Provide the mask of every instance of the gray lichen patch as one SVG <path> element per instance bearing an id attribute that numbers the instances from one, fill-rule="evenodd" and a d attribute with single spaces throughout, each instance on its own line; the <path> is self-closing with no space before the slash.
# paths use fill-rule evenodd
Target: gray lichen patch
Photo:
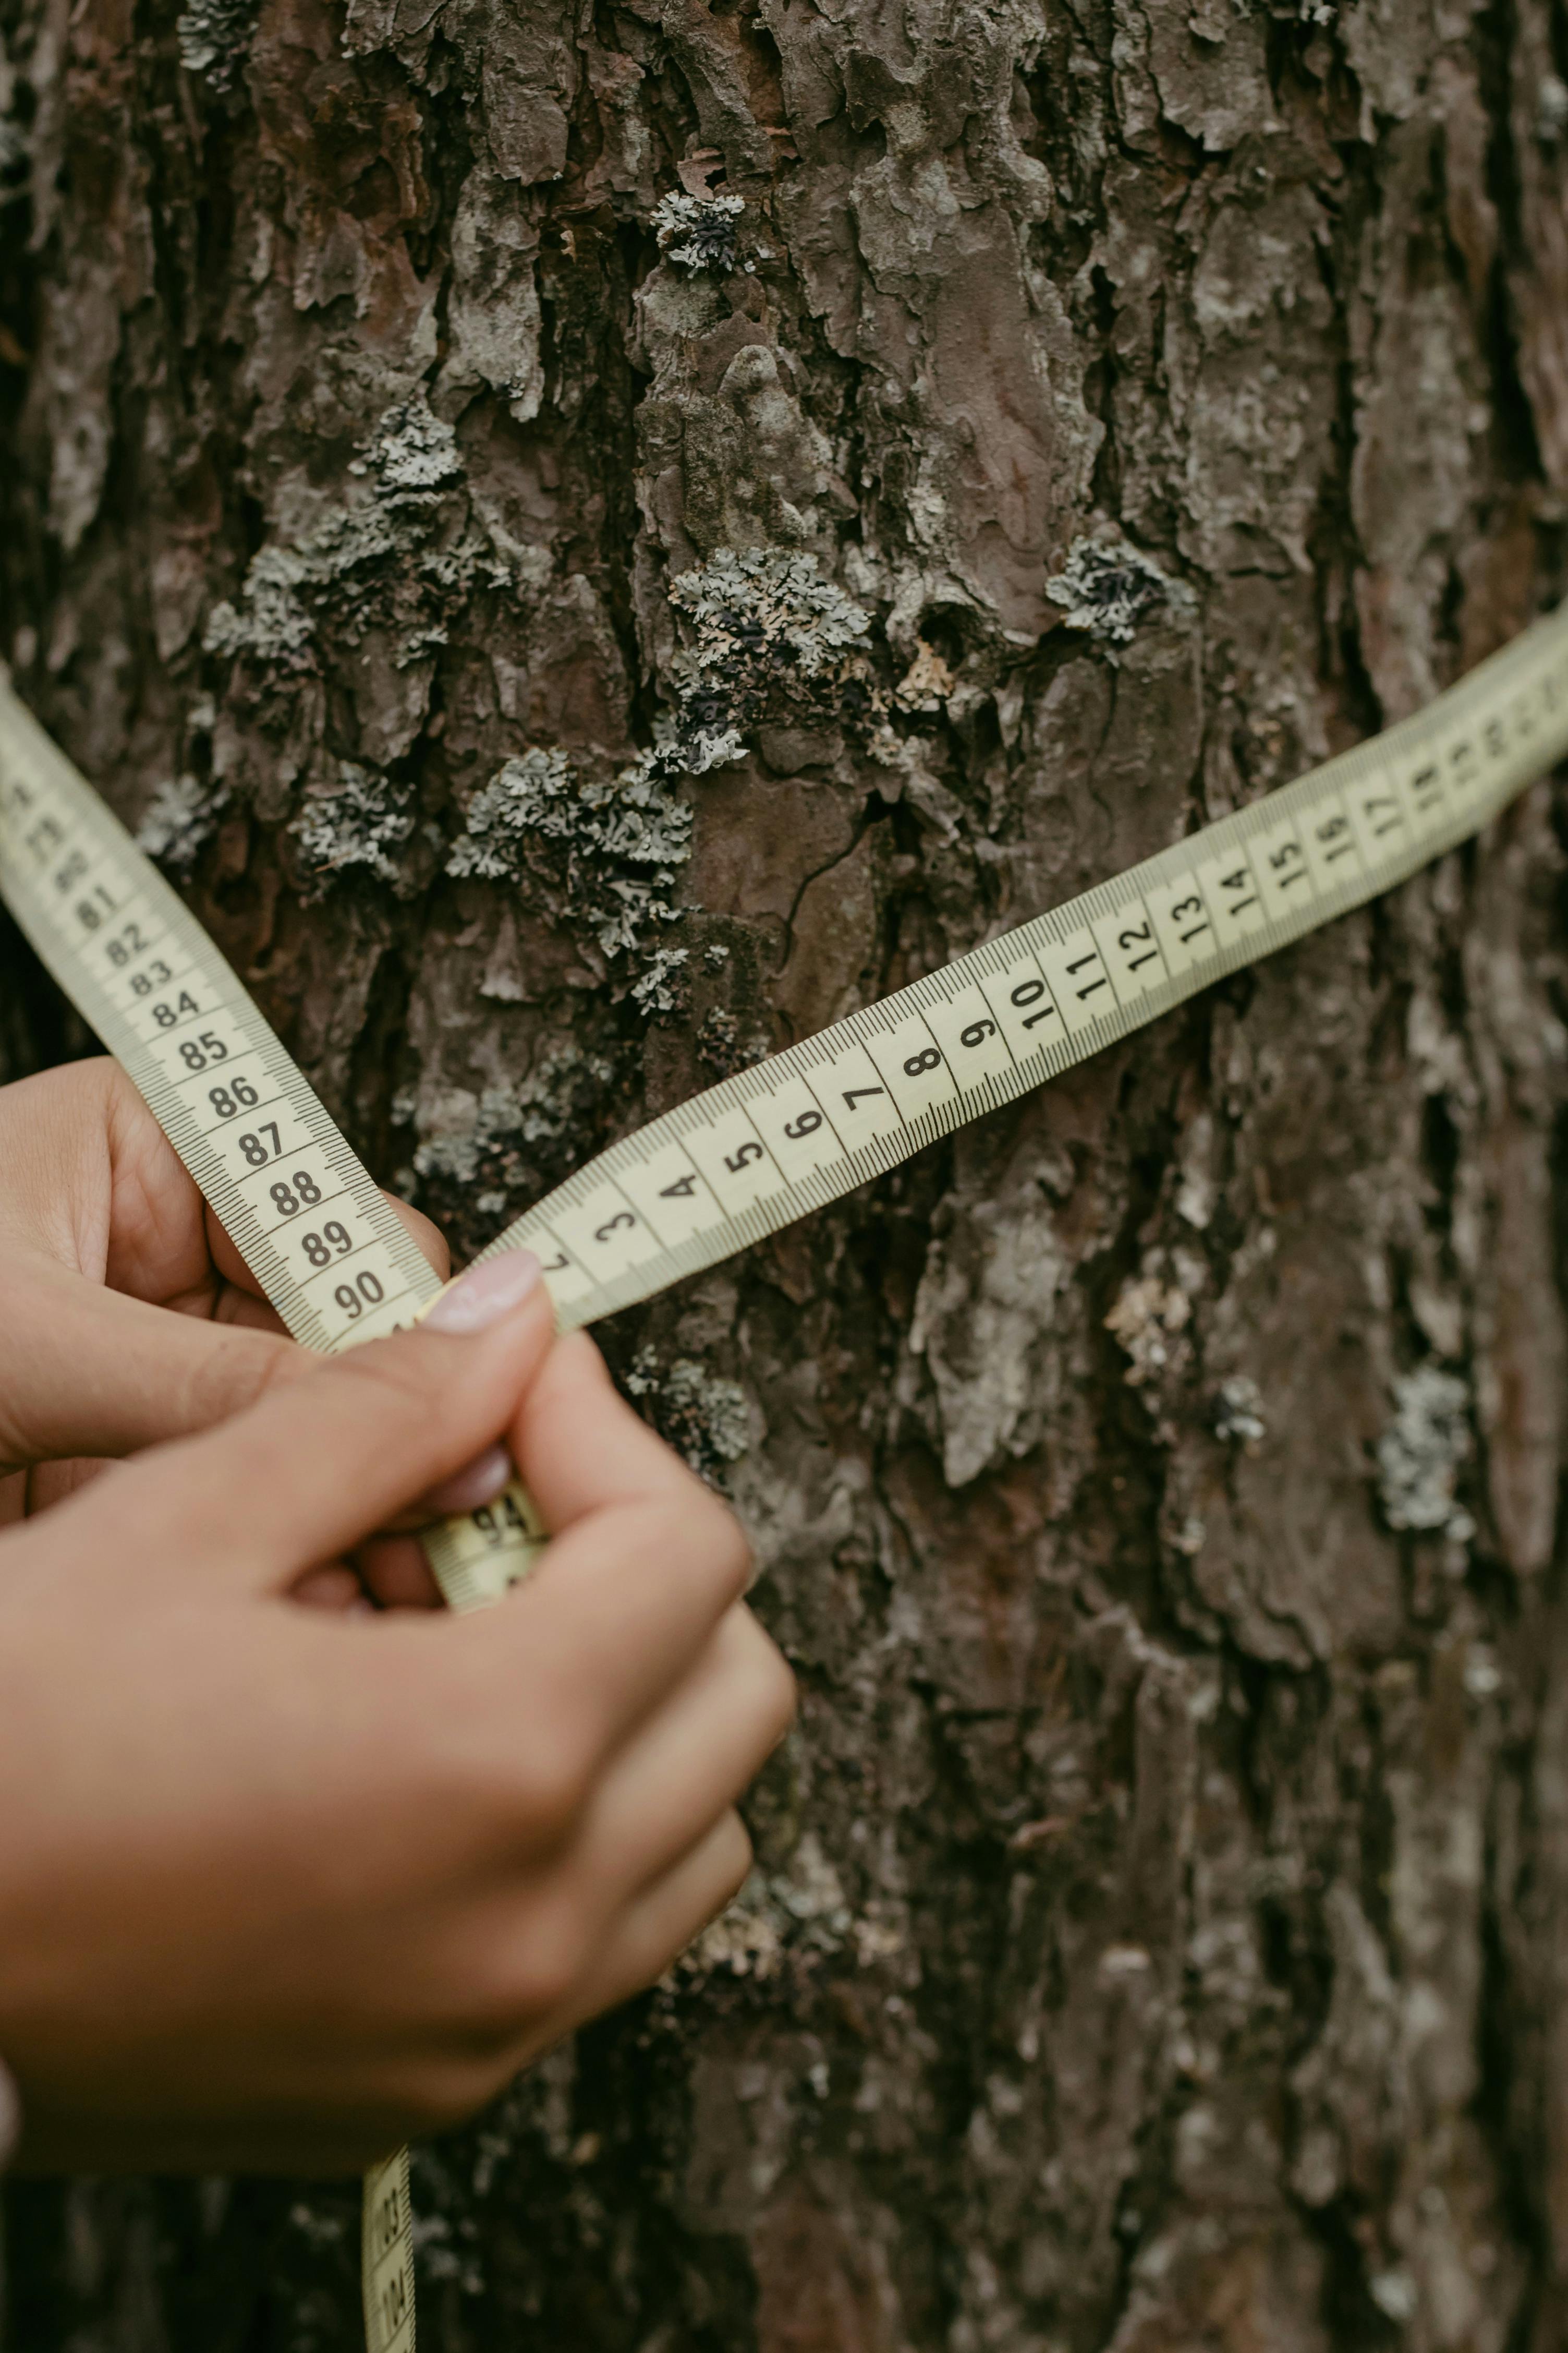
<path id="1" fill-rule="evenodd" d="M 479 1099 L 456 1092 L 436 1107 L 412 1160 L 415 1172 L 425 1179 L 447 1179 L 465 1188 L 481 1185 L 505 1192 L 532 1176 L 540 1149 L 565 1142 L 578 1128 L 587 1107 L 616 1078 L 615 1065 L 606 1058 L 568 1044 L 550 1048 L 523 1078 L 488 1089 Z"/>
<path id="2" fill-rule="evenodd" d="M 661 251 L 668 259 L 693 273 L 705 271 L 727 276 L 740 267 L 749 274 L 755 265 L 741 261 L 738 248 L 738 227 L 744 207 L 743 199 L 732 195 L 703 195 L 672 191 L 661 199 L 651 218 Z"/>
<path id="3" fill-rule="evenodd" d="M 630 992 L 631 998 L 645 1014 L 674 1012 L 681 1001 L 672 977 L 689 961 L 689 952 L 683 948 L 661 947 L 655 950 Z"/>
<path id="4" fill-rule="evenodd" d="M 205 783 L 193 774 L 186 773 L 159 785 L 134 836 L 138 848 L 177 875 L 189 874 L 202 848 L 216 830 L 230 797 L 226 788 Z"/>
<path id="5" fill-rule="evenodd" d="M 472 797 L 446 863 L 452 877 L 516 882 L 533 873 L 562 889 L 563 913 L 587 929 L 604 955 L 638 967 L 629 995 L 645 1014 L 676 1009 L 675 977 L 689 958 L 688 949 L 657 941 L 658 929 L 679 915 L 670 893 L 691 851 L 692 811 L 673 787 L 738 758 L 746 748 L 742 730 L 772 713 L 819 700 L 868 717 L 881 712 L 867 659 L 869 617 L 821 574 L 816 555 L 768 550 L 724 551 L 671 583 L 669 600 L 689 626 L 691 637 L 672 668 L 678 707 L 656 730 L 656 743 L 610 780 L 583 776 L 560 749 L 534 747 L 508 760 Z"/>
<path id="6" fill-rule="evenodd" d="M 464 831 L 449 850 L 446 871 L 454 877 L 517 881 L 534 871 L 541 851 L 547 853 L 542 878 L 563 884 L 565 913 L 585 924 L 606 957 L 663 956 L 659 977 L 647 984 L 658 997 L 671 958 L 649 938 L 655 928 L 675 920 L 678 911 L 668 895 L 690 853 L 692 813 L 663 780 L 661 755 L 647 753 L 610 781 L 581 777 L 560 750 L 533 748 L 507 761 L 468 804 Z"/>
<path id="7" fill-rule="evenodd" d="M 397 1099 L 393 1111 L 398 1125 L 416 1124 L 419 1137 L 400 1188 L 440 1218 L 457 1250 L 467 1255 L 484 1246 L 525 1201 L 538 1198 L 591 1150 L 602 1129 L 607 1101 L 620 1074 L 614 1059 L 567 1039 L 536 1046 L 531 1068 L 519 1078 L 487 1087 L 479 1096 L 466 1088 L 447 1087 L 416 1099 L 412 1092 Z"/>
<path id="8" fill-rule="evenodd" d="M 677 711 L 658 727 L 655 744 L 609 781 L 579 776 L 562 750 L 535 747 L 505 762 L 468 805 L 464 830 L 447 854 L 447 871 L 454 877 L 517 882 L 533 871 L 563 887 L 563 911 L 586 927 L 605 955 L 639 966 L 629 994 L 644 1013 L 670 1012 L 678 1003 L 674 981 L 689 953 L 654 936 L 680 912 L 669 895 L 690 853 L 693 812 L 672 787 L 735 759 L 746 749 L 742 729 L 773 712 L 823 699 L 868 716 L 880 710 L 867 659 L 869 617 L 821 573 L 815 555 L 769 550 L 720 551 L 707 564 L 674 580 L 668 596 L 691 632 L 673 668 Z"/>
<path id="9" fill-rule="evenodd" d="M 1130 643 L 1141 621 L 1159 606 L 1184 602 L 1189 593 L 1140 550 L 1125 541 L 1110 544 L 1083 536 L 1074 540 L 1061 572 L 1046 582 L 1046 596 L 1065 610 L 1067 625 L 1112 645 Z"/>
<path id="10" fill-rule="evenodd" d="M 1466 1544 L 1475 1534 L 1475 1522 L 1455 1499 L 1458 1477 L 1472 1451 L 1468 1383 L 1428 1364 L 1394 1381 L 1395 1418 L 1376 1443 L 1380 1496 L 1389 1525 L 1399 1531 L 1442 1534 L 1456 1544 Z"/>
<path id="11" fill-rule="evenodd" d="M 723 1080 L 767 1057 L 772 1046 L 766 1031 L 754 1022 L 744 1027 L 735 1014 L 726 1006 L 712 1006 L 703 1018 L 693 1040 L 700 1059 L 715 1078 Z M 712 947 L 704 952 L 704 962 L 712 960 Z"/>
<path id="12" fill-rule="evenodd" d="M 244 66 L 259 13 L 259 0 L 191 0 L 177 20 L 176 32 L 182 66 L 190 73 L 201 75 L 216 91 L 232 90 Z"/>
<path id="13" fill-rule="evenodd" d="M 384 414 L 363 456 L 349 469 L 354 479 L 348 497 L 327 507 L 298 538 L 264 546 L 251 561 L 237 603 L 225 600 L 213 607 L 204 636 L 205 650 L 285 672 L 314 667 L 317 634 L 327 626 L 346 645 L 357 644 L 372 626 L 387 630 L 395 665 L 405 668 L 446 642 L 448 611 L 479 588 L 508 586 L 511 572 L 450 496 L 462 469 L 451 427 L 434 416 L 421 394 L 397 402 Z"/>
<path id="14" fill-rule="evenodd" d="M 398 403 L 383 415 L 365 458 L 352 464 L 350 473 L 374 472 L 381 489 L 388 493 L 434 489 L 459 475 L 462 470 L 453 426 L 435 415 L 422 396 Z"/>
<path id="15" fill-rule="evenodd" d="M 412 788 L 389 780 L 354 763 L 342 761 L 337 786 L 331 792 L 311 796 L 289 828 L 300 849 L 305 865 L 321 888 L 334 878 L 356 870 L 374 880 L 398 886 L 405 881 L 403 863 L 395 854 L 407 845 L 416 823 Z"/>
<path id="16" fill-rule="evenodd" d="M 1262 1395 L 1256 1381 L 1247 1375 L 1235 1375 L 1223 1381 L 1214 1404 L 1214 1426 L 1216 1436 L 1223 1440 L 1255 1447 L 1267 1434 Z"/>
<path id="17" fill-rule="evenodd" d="M 576 777 L 564 754 L 558 749 L 533 748 L 508 761 L 468 803 L 465 828 L 447 856 L 447 870 L 452 876 L 515 881 L 524 873 L 531 837 L 571 839 L 574 829 L 571 809 L 576 797 Z"/>
<path id="18" fill-rule="evenodd" d="M 870 624 L 868 613 L 823 575 L 816 554 L 794 551 L 721 548 L 703 565 L 679 576 L 670 586 L 670 602 L 694 625 L 695 643 L 686 660 L 689 668 L 710 674 L 731 666 L 775 677 L 782 670 L 812 679 L 841 662 L 847 653 L 866 648 Z"/>
<path id="19" fill-rule="evenodd" d="M 734 1382 L 710 1372 L 694 1359 L 681 1356 L 664 1366 L 653 1346 L 640 1349 L 624 1377 L 624 1385 L 657 1429 L 700 1475 L 714 1480 L 724 1465 L 741 1459 L 752 1443 L 751 1418 L 743 1391 Z"/>
<path id="20" fill-rule="evenodd" d="M 300 592 L 309 586 L 324 586 L 338 575 L 336 564 L 318 560 L 314 545 L 293 551 L 269 547 L 261 549 L 249 565 L 238 607 L 226 598 L 210 612 L 203 641 L 205 650 L 230 658 L 248 657 L 284 668 L 298 667 L 314 634 L 315 622 Z"/>
<path id="21" fill-rule="evenodd" d="M 784 550 L 721 548 L 704 564 L 672 581 L 668 599 L 688 625 L 690 638 L 673 665 L 679 697 L 676 736 L 689 765 L 710 765 L 738 751 L 742 732 L 768 717 L 821 709 L 841 722 L 868 723 L 881 712 L 868 661 L 870 616 L 822 573 L 816 554 Z"/>

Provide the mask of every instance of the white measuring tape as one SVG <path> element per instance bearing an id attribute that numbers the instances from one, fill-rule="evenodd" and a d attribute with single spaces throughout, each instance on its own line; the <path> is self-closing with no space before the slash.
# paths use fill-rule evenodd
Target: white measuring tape
<path id="1" fill-rule="evenodd" d="M 1110 881 L 700 1095 L 607 1149 L 502 1233 L 480 1256 L 528 1246 L 539 1254 L 563 1328 L 643 1300 L 850 1190 L 963 1124 L 1018 1097 L 1225 976 L 1384 892 L 1477 830 L 1568 751 L 1568 604 L 1410 720 Z M 296 1339 L 332 1352 L 415 1321 L 441 1285 L 226 962 L 120 824 L 0 679 L 0 894 L 58 982 L 131 1076 Z M 367 2177 L 363 2232 L 365 2321 L 370 2353 L 413 2353 L 415 2316 L 407 2153 L 403 2150 Z M 447 1603 L 461 1609 L 496 1599 L 535 1559 L 545 1532 L 520 1486 L 496 1504 L 434 1531 L 426 1545 Z"/>

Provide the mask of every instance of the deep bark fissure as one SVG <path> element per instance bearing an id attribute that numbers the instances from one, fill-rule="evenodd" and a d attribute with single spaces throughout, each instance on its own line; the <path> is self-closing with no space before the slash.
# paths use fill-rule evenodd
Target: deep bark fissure
<path id="1" fill-rule="evenodd" d="M 179 66 L 174 0 L 0 0 L 0 642 L 27 698 L 131 820 L 187 775 L 199 838 L 175 875 L 383 1178 L 408 1185 L 469 1250 L 591 1148 L 719 1076 L 1146 854 L 1415 706 L 1563 586 L 1568 516 L 1568 19 L 1541 0 L 1435 11 L 921 0 L 918 11 L 483 1 L 264 1 L 227 96 Z M 1564 2331 L 1562 1926 L 1568 1913 L 1562 1432 L 1568 804 L 1542 787 L 1484 845 L 746 1257 L 615 1321 L 610 1361 L 757 1530 L 763 1608 L 801 1670 L 804 1721 L 752 1799 L 760 1866 L 735 1915 L 679 1973 L 419 2162 L 426 2341 L 447 2353 L 539 2340 L 610 2353 L 1144 2353 L 1168 2344 L 1549 2353 Z M 352 2190 L 162 2186 L 9 2191 L 8 2341 L 139 2353 L 344 2347 L 354 2332 Z M 666 593 L 727 547 L 800 557 L 867 616 L 854 674 L 776 673 L 739 759 L 691 778 L 692 848 L 630 949 L 595 937 L 587 835 L 524 847 L 512 879 L 447 871 L 477 793 L 532 746 L 600 781 L 647 752 L 677 711 L 693 625 Z M 314 871 L 297 827 L 340 791 L 344 760 L 416 814 L 402 866 Z M 1089 544 L 1135 549 L 1164 584 L 1121 639 L 1070 626 L 1051 596 Z M 397 506 L 352 470 L 407 402 L 456 432 L 432 508 Z M 0 1058 L 12 1074 L 89 1043 L 5 929 Z M 731 270 L 676 260 L 655 209 L 700 186 L 743 199 Z M 253 593 L 270 565 L 292 577 L 298 645 L 281 652 Z M 742 628 L 700 683 L 721 718 L 757 659 Z M 310 531 L 346 514 L 386 534 L 336 572 Z M 685 949 L 662 1009 L 631 997 L 661 946 Z"/>

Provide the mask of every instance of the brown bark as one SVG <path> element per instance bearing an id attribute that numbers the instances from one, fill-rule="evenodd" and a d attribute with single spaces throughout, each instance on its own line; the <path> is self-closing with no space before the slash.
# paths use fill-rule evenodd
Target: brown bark
<path id="1" fill-rule="evenodd" d="M 476 1243 L 592 1147 L 708 1082 L 1136 859 L 1417 704 L 1560 589 L 1568 472 L 1568 18 L 1549 1 L 923 0 L 900 13 L 861 1 L 202 0 L 0 0 L 4 638 L 24 693 L 168 862 L 370 1160 Z M 1304 2353 L 1385 2345 L 1542 2353 L 1568 2340 L 1568 1640 L 1558 1527 L 1565 1365 L 1558 1245 L 1565 1052 L 1559 808 L 1541 786 L 1486 841 L 839 1208 L 632 1315 L 604 1339 L 649 1412 L 731 1489 L 757 1536 L 763 1607 L 802 1675 L 803 1721 L 755 1798 L 756 1879 L 673 1980 L 563 2052 L 418 2167 L 425 2344 L 619 2353 Z M 9 2337 L 15 2351 L 350 2348 L 356 2326 L 351 2189 L 207 2183 L 7 2192 Z M 74 1032 L 10 944 L 0 1037 L 9 1069 L 71 1049 Z"/>

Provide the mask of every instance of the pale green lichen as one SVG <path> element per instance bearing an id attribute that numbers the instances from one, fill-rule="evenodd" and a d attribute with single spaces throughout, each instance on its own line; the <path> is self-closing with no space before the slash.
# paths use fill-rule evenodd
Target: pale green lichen
<path id="1" fill-rule="evenodd" d="M 755 1025 L 744 1032 L 735 1015 L 726 1006 L 711 1006 L 699 1027 L 694 1040 L 698 1055 L 717 1079 L 725 1079 L 767 1057 L 772 1046 L 765 1029 Z"/>
<path id="2" fill-rule="evenodd" d="M 159 784 L 136 831 L 135 839 L 140 849 L 178 875 L 190 872 L 202 848 L 216 831 L 230 798 L 226 788 L 205 783 L 191 773 Z"/>
<path id="3" fill-rule="evenodd" d="M 557 749 L 532 748 L 510 759 L 468 804 L 464 831 L 449 851 L 446 871 L 457 877 L 516 881 L 523 872 L 531 838 L 572 839 L 574 828 L 572 813 L 577 796 L 576 778 L 565 754 Z"/>
<path id="4" fill-rule="evenodd" d="M 453 425 L 435 416 L 422 396 L 398 403 L 384 412 L 364 458 L 351 464 L 350 474 L 374 472 L 382 489 L 390 493 L 434 489 L 458 477 L 463 471 Z"/>
<path id="5" fill-rule="evenodd" d="M 719 551 L 704 565 L 675 579 L 668 596 L 690 634 L 673 665 L 677 709 L 657 730 L 655 744 L 609 781 L 581 777 L 562 751 L 536 746 L 509 760 L 473 797 L 446 866 L 453 877 L 518 882 L 533 869 L 542 849 L 549 853 L 548 878 L 563 886 L 565 913 L 584 924 L 605 955 L 640 965 L 629 994 L 647 1014 L 676 1008 L 675 976 L 689 960 L 689 950 L 657 943 L 656 931 L 679 915 L 670 893 L 690 854 L 692 811 L 672 787 L 741 756 L 745 748 L 742 729 L 778 706 L 793 708 L 816 697 L 872 710 L 868 660 L 868 616 L 822 575 L 815 555 L 770 550 Z"/>
<path id="6" fill-rule="evenodd" d="M 687 949 L 662 947 L 654 952 L 642 974 L 630 991 L 631 999 L 647 1014 L 674 1011 L 679 1000 L 670 977 L 689 962 Z"/>
<path id="7" fill-rule="evenodd" d="M 321 888 L 336 877 L 357 869 L 377 881 L 396 885 L 403 881 L 403 867 L 395 853 L 404 849 L 414 831 L 416 821 L 413 790 L 347 760 L 340 762 L 337 786 L 331 792 L 312 795 L 289 829 L 300 847 L 305 866 Z"/>
<path id="8" fill-rule="evenodd" d="M 739 1460 L 752 1445 L 751 1421 L 744 1393 L 735 1382 L 711 1373 L 695 1360 L 683 1356 L 664 1366 L 653 1346 L 640 1348 L 624 1379 L 624 1387 L 641 1404 L 656 1428 L 702 1477 L 715 1478 L 725 1464 Z"/>
<path id="9" fill-rule="evenodd" d="M 203 643 L 207 651 L 288 672 L 313 667 L 317 635 L 327 621 L 344 643 L 355 644 L 372 625 L 387 630 L 400 668 L 419 659 L 447 641 L 446 600 L 510 583 L 511 571 L 465 517 L 451 494 L 462 473 L 453 428 L 432 414 L 421 393 L 385 411 L 363 455 L 348 470 L 355 479 L 349 499 L 329 507 L 293 543 L 268 544 L 252 559 L 237 601 L 222 600 L 209 614 Z"/>
<path id="10" fill-rule="evenodd" d="M 742 260 L 738 249 L 738 228 L 745 206 L 742 198 L 731 195 L 702 195 L 673 191 L 659 200 L 651 219 L 662 254 L 691 273 L 703 272 L 729 275 L 739 267 L 748 275 L 754 271 L 754 263 Z"/>
<path id="11" fill-rule="evenodd" d="M 466 1187 L 483 1182 L 505 1198 L 510 1189 L 531 1175 L 537 1147 L 557 1145 L 576 1133 L 591 1103 L 615 1080 L 615 1066 L 606 1058 L 567 1044 L 546 1050 L 530 1073 L 516 1081 L 487 1089 L 477 1103 L 471 1095 L 458 1095 L 437 1108 L 413 1156 L 414 1173 L 426 1179 L 446 1179 Z M 398 1106 L 406 1116 L 412 1116 L 412 1103 Z"/>
<path id="12" fill-rule="evenodd" d="M 1458 1502 L 1456 1493 L 1459 1472 L 1472 1452 L 1468 1388 L 1464 1379 L 1426 1364 L 1394 1382 L 1394 1419 L 1376 1443 L 1380 1492 L 1386 1520 L 1394 1530 L 1442 1535 L 1457 1544 L 1467 1544 L 1475 1533 L 1475 1522 Z"/>
<path id="13" fill-rule="evenodd" d="M 683 711 L 699 717 L 696 706 L 703 697 L 727 699 L 731 705 L 719 723 L 733 729 L 784 687 L 864 674 L 855 659 L 868 648 L 870 617 L 822 573 L 816 554 L 794 551 L 721 548 L 704 564 L 672 581 L 668 599 L 689 624 L 692 638 L 674 665 Z"/>
<path id="14" fill-rule="evenodd" d="M 1189 593 L 1166 575 L 1149 556 L 1125 540 L 1112 544 L 1082 536 L 1073 542 L 1060 574 L 1046 581 L 1046 596 L 1064 609 L 1068 626 L 1111 645 L 1130 643 L 1140 623 L 1151 611 L 1163 605 L 1184 603 Z"/>
<path id="15" fill-rule="evenodd" d="M 561 865 L 567 913 L 586 924 L 605 956 L 654 957 L 634 992 L 645 1010 L 671 1008 L 667 976 L 685 952 L 656 951 L 647 934 L 679 913 L 668 894 L 690 853 L 692 812 L 661 780 L 659 754 L 645 754 L 610 781 L 581 778 L 561 751 L 534 749 L 507 761 L 468 806 L 465 830 L 447 853 L 447 871 L 452 876 L 517 881 L 528 872 L 537 846 L 548 845 Z"/>
<path id="16" fill-rule="evenodd" d="M 1249 1446 L 1257 1445 L 1267 1434 L 1262 1396 L 1256 1380 L 1243 1374 L 1228 1377 L 1220 1387 L 1214 1407 L 1214 1428 L 1218 1438 Z"/>
<path id="17" fill-rule="evenodd" d="M 232 89 L 243 68 L 259 14 L 259 0 L 190 0 L 175 23 L 181 63 L 188 72 L 203 76 L 214 90 L 222 92 Z"/>

